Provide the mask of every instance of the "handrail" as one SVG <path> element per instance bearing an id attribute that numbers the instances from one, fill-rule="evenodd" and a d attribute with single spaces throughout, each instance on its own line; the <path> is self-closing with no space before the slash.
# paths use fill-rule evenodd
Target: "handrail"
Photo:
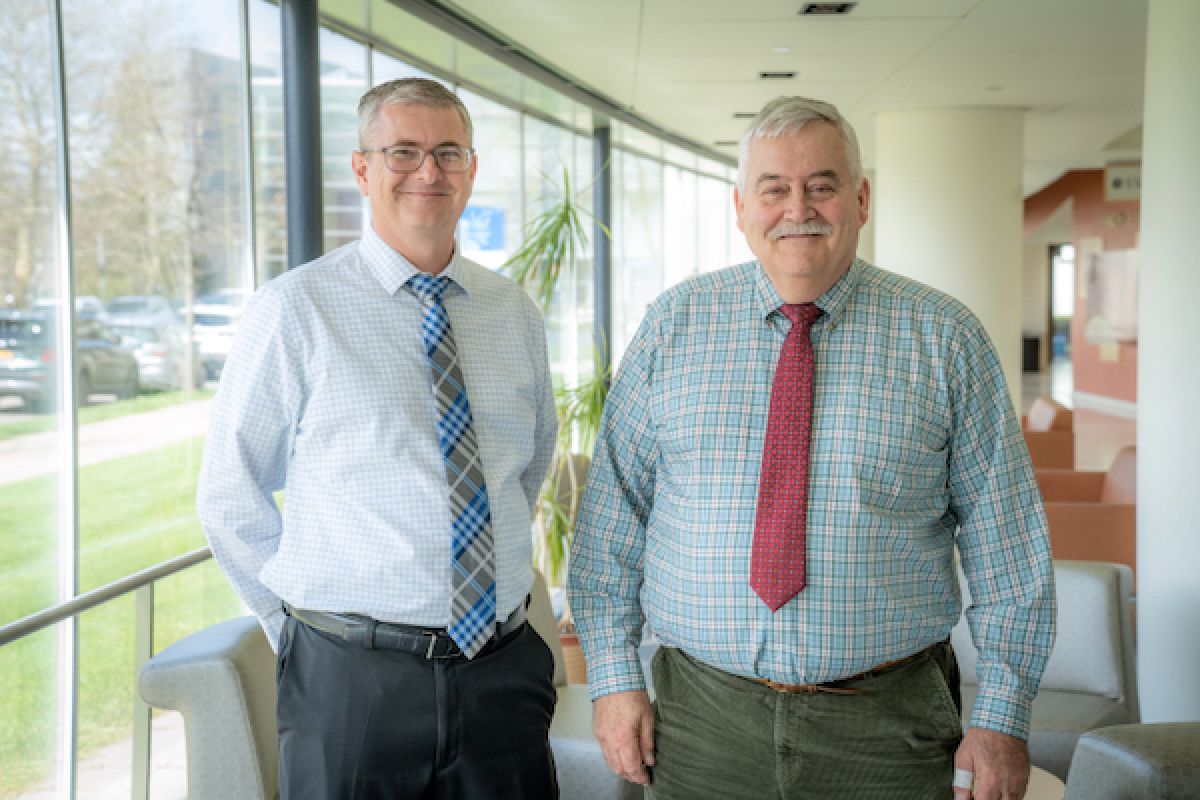
<path id="1" fill-rule="evenodd" d="M 202 547 L 171 559 L 162 562 L 80 595 L 70 600 L 39 611 L 0 627 L 0 647 L 36 632 L 123 595 L 202 562 L 212 557 L 210 548 Z"/>

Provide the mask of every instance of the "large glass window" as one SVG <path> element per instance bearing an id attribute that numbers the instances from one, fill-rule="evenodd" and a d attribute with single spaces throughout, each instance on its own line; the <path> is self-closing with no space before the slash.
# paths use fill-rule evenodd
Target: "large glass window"
<path id="1" fill-rule="evenodd" d="M 0 319 L 0 625 L 204 544 L 193 501 L 211 399 L 242 305 L 254 287 L 285 271 L 287 263 L 280 12 L 273 0 L 61 0 L 68 81 L 72 259 L 59 252 L 57 150 L 64 121 L 55 114 L 50 2 L 0 1 Z M 563 275 L 545 318 L 555 380 L 570 386 L 591 373 L 594 316 L 592 194 L 591 111 L 422 23 L 385 0 L 321 0 L 323 12 L 377 36 L 383 51 L 412 53 L 412 65 L 327 28 L 320 35 L 324 246 L 328 250 L 361 235 L 363 203 L 350 170 L 350 152 L 357 146 L 356 105 L 368 82 L 431 72 L 486 93 L 459 90 L 474 119 L 479 160 L 475 189 L 458 233 L 463 253 L 495 270 L 521 245 L 528 221 L 562 196 L 564 168 L 589 238 L 572 272 Z M 57 785 L 77 697 L 78 797 L 129 795 L 135 601 L 127 597 L 80 615 L 76 639 L 61 625 L 0 648 L 0 682 L 9 693 L 0 722 L 0 796 L 62 795 L 72 788 Z M 723 265 L 737 244 L 721 169 L 628 126 L 615 125 L 613 162 L 614 352 L 618 356 L 656 294 L 695 271 Z M 208 624 L 245 611 L 212 562 L 159 583 L 153 604 L 156 649 Z M 180 775 L 160 770 L 162 756 L 183 746 L 178 715 L 156 717 L 152 796 L 173 796 Z M 75 389 L 82 400 L 75 431 L 64 401 Z M 244 55 L 240 19 L 243 2 L 248 9 L 250 52 Z M 73 330 L 76 347 L 67 347 L 61 334 Z"/>
<path id="2" fill-rule="evenodd" d="M 321 130 L 324 244 L 326 252 L 360 237 L 362 230 L 362 212 L 361 195 L 351 168 L 351 154 L 357 147 L 357 103 L 367 88 L 367 51 L 365 46 L 323 28 L 320 34 L 321 78 Z"/>
<path id="3" fill-rule="evenodd" d="M 613 216 L 615 224 L 613 250 L 613 359 L 618 359 L 633 336 L 649 305 L 664 288 L 663 241 L 663 168 L 660 162 L 623 150 L 614 152 Z"/>
<path id="4" fill-rule="evenodd" d="M 252 82 L 251 93 L 251 122 L 253 134 L 253 161 L 255 196 L 255 244 L 256 284 L 260 285 L 287 270 L 286 179 L 282 77 L 281 19 L 278 6 L 266 0 L 252 0 L 249 7 L 251 43 L 250 48 Z"/>
<path id="5" fill-rule="evenodd" d="M 471 92 L 460 90 L 459 95 L 471 116 L 474 127 L 474 146 L 478 154 L 478 165 L 472 196 L 459 225 L 458 240 L 465 256 L 496 270 L 519 246 L 523 230 L 521 116 L 518 112 Z"/>
<path id="6" fill-rule="evenodd" d="M 697 273 L 698 202 L 697 175 L 693 172 L 668 165 L 664 169 L 664 192 L 663 197 L 665 221 L 663 263 L 664 267 L 664 287 L 669 287 Z"/>
<path id="7" fill-rule="evenodd" d="M 573 268 L 560 273 L 556 293 L 546 314 L 547 334 L 552 372 L 567 386 L 575 386 L 594 369 L 592 324 L 594 308 L 592 271 L 594 251 L 591 190 L 594 180 L 591 170 L 591 139 L 527 115 L 525 121 L 525 155 L 526 219 L 530 220 L 562 201 L 567 191 L 583 226 L 586 242 L 578 244 Z"/>

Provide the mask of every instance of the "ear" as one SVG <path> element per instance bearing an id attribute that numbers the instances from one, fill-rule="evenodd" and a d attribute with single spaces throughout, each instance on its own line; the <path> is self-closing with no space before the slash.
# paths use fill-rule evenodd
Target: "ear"
<path id="1" fill-rule="evenodd" d="M 369 196 L 369 185 L 367 175 L 367 160 L 364 154 L 356 150 L 352 154 L 351 163 L 352 169 L 361 195 L 365 197 Z"/>
<path id="2" fill-rule="evenodd" d="M 858 202 L 859 220 L 860 227 L 866 224 L 869 216 L 870 198 L 870 185 L 868 180 L 864 177 L 861 182 L 857 197 Z"/>
<path id="3" fill-rule="evenodd" d="M 732 197 L 735 208 L 736 221 L 739 231 L 745 232 L 743 221 L 744 211 L 744 203 L 741 197 L 739 187 L 735 185 L 732 192 Z"/>

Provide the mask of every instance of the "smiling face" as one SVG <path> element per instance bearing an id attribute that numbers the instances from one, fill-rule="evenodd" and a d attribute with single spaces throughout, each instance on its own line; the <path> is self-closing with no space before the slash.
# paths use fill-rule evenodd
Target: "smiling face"
<path id="1" fill-rule="evenodd" d="M 845 144 L 838 130 L 829 123 L 812 122 L 793 132 L 772 138 L 754 138 L 750 143 L 745 166 L 745 185 L 734 188 L 734 199 L 739 229 L 783 300 L 788 303 L 812 302 L 836 283 L 848 269 L 855 256 L 859 232 L 868 217 L 869 189 L 866 179 L 856 179 L 847 158 Z"/>
<path id="2" fill-rule="evenodd" d="M 383 153 L 353 153 L 352 165 L 360 191 L 370 202 L 373 228 L 384 241 L 420 268 L 435 272 L 447 263 L 453 251 L 455 228 L 470 197 L 477 164 L 474 158 L 467 173 L 449 174 L 442 171 L 430 153 L 419 169 L 411 173 L 394 173 L 387 168 Z M 454 108 L 437 108 L 414 104 L 391 104 L 381 108 L 371 130 L 367 148 L 408 145 L 428 150 L 440 145 L 470 146 L 462 119 Z"/>

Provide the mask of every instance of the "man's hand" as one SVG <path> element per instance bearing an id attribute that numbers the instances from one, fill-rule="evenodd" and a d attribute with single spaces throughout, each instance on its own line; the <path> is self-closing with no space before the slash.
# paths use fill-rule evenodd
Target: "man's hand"
<path id="1" fill-rule="evenodd" d="M 654 717 L 647 691 L 625 691 L 602 696 L 595 701 L 593 707 L 593 731 L 601 746 L 605 760 L 614 773 L 625 780 L 642 785 L 649 785 L 650 777 L 647 767 L 654 765 Z"/>
<path id="2" fill-rule="evenodd" d="M 955 756 L 954 767 L 974 773 L 974 791 L 960 788 L 954 788 L 954 800 L 1023 800 L 1030 775 L 1030 766 L 1026 741 L 1005 734 L 981 728 L 972 727 L 967 730 Z"/>

